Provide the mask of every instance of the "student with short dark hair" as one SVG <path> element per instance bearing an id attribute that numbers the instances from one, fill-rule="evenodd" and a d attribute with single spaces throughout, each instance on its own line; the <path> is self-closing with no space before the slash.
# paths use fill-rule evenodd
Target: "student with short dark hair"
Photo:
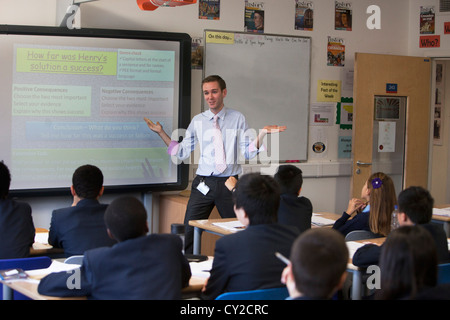
<path id="1" fill-rule="evenodd" d="M 85 296 L 89 299 L 122 299 L 138 300 L 145 299 L 155 299 L 159 300 L 176 299 L 181 299 L 181 289 L 188 285 L 191 275 L 189 263 L 182 253 L 182 242 L 179 236 L 171 234 L 148 234 L 147 214 L 144 206 L 138 199 L 127 196 L 116 199 L 110 204 L 105 213 L 105 221 L 109 235 L 119 242 L 111 247 L 94 248 L 85 252 L 81 267 L 73 272 L 67 272 L 51 273 L 40 281 L 38 288 L 40 294 L 55 296 Z M 67 283 L 75 285 L 76 272 L 78 272 L 80 282 L 78 288 L 69 289 Z"/>
<path id="2" fill-rule="evenodd" d="M 254 173 L 243 175 L 238 181 L 233 196 L 234 210 L 238 219 L 247 229 L 223 237 L 217 240 L 215 249 L 213 265 L 211 270 L 210 277 L 204 289 L 202 299 L 214 299 L 223 292 L 243 291 L 279 287 L 284 286 L 280 281 L 280 275 L 284 267 L 283 263 L 277 259 L 274 252 L 279 252 L 287 257 L 289 256 L 291 247 L 299 232 L 295 227 L 277 224 L 277 212 L 280 200 L 279 186 L 272 177 Z"/>
<path id="3" fill-rule="evenodd" d="M 290 295 L 290 299 L 297 300 L 310 300 L 308 299 L 322 300 L 331 299 L 336 292 L 342 287 L 347 275 L 347 268 L 349 253 L 343 236 L 335 230 L 327 228 L 318 228 L 305 231 L 297 238 L 293 245 L 290 257 L 290 263 L 284 270 L 282 276 L 282 282 L 286 284 Z"/>
<path id="4" fill-rule="evenodd" d="M 291 225 L 297 227 L 301 233 L 311 228 L 311 222 L 313 209 L 311 201 L 307 198 L 300 195 L 302 189 L 303 181 L 302 173 L 301 169 L 293 165 L 280 165 L 274 177 L 280 187 L 281 194 L 280 197 L 280 205 L 278 211 L 278 221 L 280 224 Z"/>
<path id="5" fill-rule="evenodd" d="M 35 233 L 35 229 L 32 217 L 32 209 L 28 203 L 16 201 L 8 198 L 11 179 L 10 171 L 3 161 L 0 161 L 0 259 L 8 259 L 29 257 L 30 249 L 34 241 Z"/>
<path id="6" fill-rule="evenodd" d="M 52 213 L 48 243 L 57 248 L 63 248 L 66 257 L 74 255 L 81 255 L 87 250 L 98 247 L 113 245 L 116 241 L 108 237 L 104 220 L 104 214 L 108 205 L 98 202 L 104 191 L 103 182 L 103 175 L 101 171 L 98 167 L 91 165 L 83 165 L 76 169 L 73 175 L 72 180 L 71 193 L 73 197 L 73 206 L 54 210 Z"/>
<path id="7" fill-rule="evenodd" d="M 434 200 L 427 190 L 419 186 L 412 186 L 401 191 L 398 197 L 398 209 L 397 218 L 400 226 L 410 225 L 419 225 L 428 231 L 434 240 L 437 251 L 439 263 L 446 263 L 450 261 L 450 257 L 448 248 L 447 237 L 442 226 L 431 223 L 432 213 L 434 204 Z M 374 244 L 367 244 L 357 250 L 353 257 L 353 264 L 360 267 L 366 267 L 378 264 L 381 251 L 381 247 Z"/>

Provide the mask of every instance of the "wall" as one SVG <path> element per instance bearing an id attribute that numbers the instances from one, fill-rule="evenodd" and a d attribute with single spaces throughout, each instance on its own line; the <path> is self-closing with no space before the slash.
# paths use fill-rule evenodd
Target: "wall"
<path id="1" fill-rule="evenodd" d="M 418 28 L 418 19 L 415 15 L 410 20 L 409 16 L 414 11 L 411 4 L 419 1 L 413 0 L 398 0 L 394 1 L 368 0 L 353 1 L 353 31 L 334 31 L 334 0 L 314 0 L 314 31 L 304 31 L 294 30 L 294 0 L 265 0 L 265 32 L 274 34 L 297 35 L 312 37 L 312 55 L 310 103 L 316 102 L 317 80 L 344 80 L 348 71 L 353 69 L 354 53 L 361 52 L 406 55 L 413 51 L 409 39 L 412 33 L 411 29 Z M 86 3 L 81 6 L 81 28 L 98 28 L 131 29 L 176 32 L 185 32 L 194 37 L 202 37 L 204 29 L 243 31 L 244 25 L 244 0 L 221 0 L 221 19 L 217 21 L 198 19 L 198 4 L 174 8 L 160 8 L 154 11 L 141 11 L 133 0 L 101 0 L 96 2 Z M 299 164 L 305 175 L 303 194 L 312 200 L 315 212 L 322 211 L 340 212 L 346 208 L 350 190 L 351 161 L 338 158 L 337 137 L 342 133 L 337 125 L 320 128 L 328 143 L 328 149 L 323 158 L 314 157 L 311 153 L 306 163 Z M 27 0 L 20 2 L 12 0 L 2 0 L 0 6 L 0 24 L 60 25 L 55 17 L 61 15 L 60 0 Z M 50 213 L 52 209 L 70 204 L 70 196 L 54 198 L 24 199 L 31 203 L 37 227 L 48 227 Z M 326 45 L 328 36 L 343 37 L 346 45 L 346 67 L 327 67 L 326 62 Z M 201 70 L 192 70 L 192 115 L 201 112 Z M 369 30 L 366 26 L 366 21 L 369 16 L 366 12 L 367 8 L 375 3 L 381 10 L 381 30 Z M 352 96 L 352 86 L 342 91 L 342 96 Z M 261 170 L 259 166 L 245 167 L 245 172 Z M 113 199 L 111 195 L 102 199 L 106 203 Z M 157 201 L 153 201 L 153 209 L 157 212 Z M 317 129 L 310 127 L 309 136 L 311 145 L 311 131 Z M 268 169 L 273 173 L 273 167 Z"/>

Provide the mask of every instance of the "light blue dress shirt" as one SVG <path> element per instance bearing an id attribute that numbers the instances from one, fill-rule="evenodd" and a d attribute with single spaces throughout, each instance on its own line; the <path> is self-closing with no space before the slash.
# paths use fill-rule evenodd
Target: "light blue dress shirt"
<path id="1" fill-rule="evenodd" d="M 169 153 L 176 156 L 179 160 L 187 160 L 198 143 L 200 151 L 199 157 L 192 157 L 198 159 L 198 164 L 197 175 L 226 177 L 241 174 L 242 171 L 241 164 L 245 159 L 250 159 L 256 156 L 263 148 L 257 149 L 253 142 L 255 140 L 257 133 L 254 129 L 249 129 L 247 123 L 243 114 L 235 110 L 224 107 L 218 114 L 219 117 L 218 122 L 221 130 L 224 143 L 227 167 L 223 173 L 219 173 L 215 168 L 214 157 L 214 147 L 213 140 L 214 130 L 213 123 L 214 113 L 209 110 L 202 112 L 194 117 L 187 129 L 182 142 L 177 145 L 173 150 L 169 149 Z"/>

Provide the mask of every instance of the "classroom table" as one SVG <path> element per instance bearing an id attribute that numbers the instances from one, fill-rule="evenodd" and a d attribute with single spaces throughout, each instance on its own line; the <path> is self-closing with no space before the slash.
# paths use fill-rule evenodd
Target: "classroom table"
<path id="1" fill-rule="evenodd" d="M 432 214 L 432 221 L 434 222 L 443 224 L 444 231 L 446 232 L 447 237 L 450 237 L 450 216 L 445 216 Z M 440 205 L 435 205 L 434 207 L 438 209 L 449 208 L 450 208 L 450 204 L 442 204 Z"/>
<path id="2" fill-rule="evenodd" d="M 223 228 L 219 226 L 213 225 L 216 223 L 237 221 L 237 218 L 227 218 L 225 219 L 213 219 L 191 220 L 189 221 L 189 225 L 194 227 L 193 253 L 194 254 L 200 254 L 201 248 L 201 236 L 204 231 L 221 236 L 228 235 L 234 232 Z M 314 215 L 318 215 L 326 219 L 337 220 L 341 216 L 335 213 L 323 212 L 318 212 Z M 319 227 L 312 224 L 312 228 Z"/>
<path id="3" fill-rule="evenodd" d="M 39 277 L 29 280 L 20 280 L 8 281 L 0 280 L 0 283 L 3 284 L 3 300 L 13 300 L 13 291 L 16 291 L 26 296 L 31 299 L 36 300 L 86 300 L 86 297 L 62 297 L 48 296 L 39 294 L 37 290 L 39 282 Z M 189 282 L 189 286 L 182 289 L 182 297 L 187 298 L 199 296 L 200 293 L 205 284 L 207 279 L 205 277 L 197 276 L 193 275 Z"/>
<path id="4" fill-rule="evenodd" d="M 54 258 L 63 257 L 64 253 L 64 249 L 60 248 L 54 248 L 52 245 L 48 244 L 48 236 L 49 230 L 42 228 L 35 228 L 36 237 L 35 235 L 35 241 L 30 249 L 30 256 L 49 256 L 50 258 Z"/>

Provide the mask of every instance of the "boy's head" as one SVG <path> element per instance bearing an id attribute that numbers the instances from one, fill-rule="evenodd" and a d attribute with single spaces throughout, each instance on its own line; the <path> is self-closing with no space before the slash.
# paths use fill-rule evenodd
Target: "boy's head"
<path id="1" fill-rule="evenodd" d="M 6 199 L 9 193 L 9 189 L 11 181 L 11 176 L 8 168 L 4 163 L 3 161 L 0 161 L 0 199 Z"/>
<path id="2" fill-rule="evenodd" d="M 306 231 L 296 239 L 293 245 L 290 258 L 291 262 L 291 268 L 296 290 L 301 295 L 314 299 L 330 299 L 337 290 L 341 288 L 346 278 L 346 272 L 349 256 L 348 250 L 344 238 L 340 233 L 333 229 L 327 228 L 315 228 Z M 292 297 L 291 289 L 290 293 Z"/>
<path id="3" fill-rule="evenodd" d="M 413 186 L 405 189 L 401 191 L 398 197 L 398 210 L 399 214 L 405 214 L 413 224 L 423 224 L 431 222 L 433 208 L 434 204 L 434 200 L 430 194 L 427 190 L 419 186 Z M 399 220 L 400 224 L 402 222 L 401 217 Z"/>
<path id="4" fill-rule="evenodd" d="M 88 199 L 96 199 L 102 194 L 103 190 L 103 175 L 101 171 L 98 167 L 91 165 L 83 165 L 76 169 L 73 175 L 72 180 L 73 190 L 79 198 Z"/>
<path id="5" fill-rule="evenodd" d="M 293 165 L 282 165 L 278 167 L 277 173 L 274 176 L 275 179 L 280 186 L 280 190 L 282 194 L 286 193 L 299 195 L 301 190 L 303 181 L 302 172 L 299 168 Z"/>
<path id="6" fill-rule="evenodd" d="M 106 226 L 111 237 L 119 242 L 145 235 L 148 231 L 147 218 L 147 213 L 145 207 L 138 199 L 128 196 L 115 199 L 106 209 L 104 218 Z"/>
<path id="7" fill-rule="evenodd" d="M 245 224 L 255 225 L 262 224 L 273 223 L 277 221 L 277 215 L 280 199 L 279 187 L 275 180 L 272 177 L 258 173 L 250 173 L 242 176 L 237 182 L 235 191 L 233 194 L 233 198 L 236 214 L 241 222 L 240 215 L 244 214 L 244 218 L 249 220 L 244 223 Z"/>

